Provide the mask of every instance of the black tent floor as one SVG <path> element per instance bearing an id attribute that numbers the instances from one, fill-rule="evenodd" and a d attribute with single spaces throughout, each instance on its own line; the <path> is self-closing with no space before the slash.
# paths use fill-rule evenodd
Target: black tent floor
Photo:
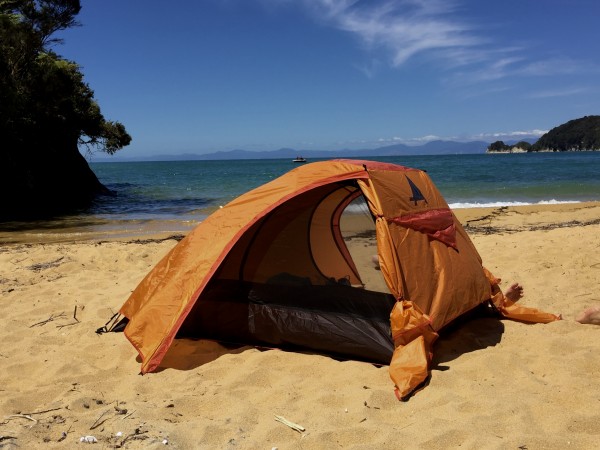
<path id="1" fill-rule="evenodd" d="M 309 351 L 326 354 L 343 359 L 355 359 L 388 365 L 394 349 L 390 328 L 390 313 L 396 301 L 392 295 L 338 284 L 293 286 L 242 282 L 234 280 L 213 280 L 197 301 L 179 331 L 177 337 L 210 339 L 227 343 L 247 344 L 262 347 Z"/>

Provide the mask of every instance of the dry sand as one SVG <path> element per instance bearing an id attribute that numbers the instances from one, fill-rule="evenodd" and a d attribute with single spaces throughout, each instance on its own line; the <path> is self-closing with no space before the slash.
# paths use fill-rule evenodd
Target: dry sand
<path id="1" fill-rule="evenodd" d="M 140 377 L 136 352 L 121 333 L 98 335 L 94 332 L 110 318 L 149 269 L 177 242 L 173 240 L 142 242 L 126 241 L 4 245 L 0 250 L 0 345 L 0 448 L 73 448 L 92 444 L 80 443 L 81 436 L 93 435 L 99 448 L 165 448 L 198 449 L 314 449 L 451 448 L 572 449 L 597 448 L 600 436 L 600 327 L 575 323 L 573 316 L 585 307 L 600 303 L 600 203 L 457 211 L 488 267 L 507 284 L 518 279 L 526 288 L 525 304 L 564 315 L 565 320 L 545 325 L 532 325 L 492 319 L 475 319 L 442 338 L 435 348 L 435 366 L 428 386 L 406 402 L 396 401 L 387 368 L 354 361 L 340 362 L 324 356 L 250 348 L 229 350 L 214 343 L 177 341 L 158 372 Z M 374 250 L 372 237 L 358 234 L 349 242 L 363 267 L 369 288 L 380 282 L 369 261 Z M 277 414 L 306 428 L 300 433 L 274 420 Z"/>

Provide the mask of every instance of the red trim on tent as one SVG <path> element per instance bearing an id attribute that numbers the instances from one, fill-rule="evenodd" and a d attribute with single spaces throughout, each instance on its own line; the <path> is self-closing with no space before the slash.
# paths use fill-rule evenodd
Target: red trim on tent
<path id="1" fill-rule="evenodd" d="M 421 170 L 408 167 L 396 164 L 391 163 L 379 162 L 364 160 L 337 159 L 337 161 L 349 164 L 358 165 L 364 167 L 368 170 L 374 170 L 397 171 L 421 171 Z"/>
<path id="2" fill-rule="evenodd" d="M 358 197 L 363 195 L 361 190 L 359 189 L 349 195 L 343 202 L 339 204 L 333 216 L 332 231 L 336 244 L 350 268 L 358 280 L 364 285 L 353 259 L 341 234 L 340 227 L 340 220 L 343 212 L 350 203 Z"/>
<path id="3" fill-rule="evenodd" d="M 457 249 L 456 236 L 456 231 L 454 223 L 454 217 L 450 209 L 445 208 L 433 209 L 388 219 L 388 221 L 404 227 L 412 229 L 426 234 L 433 239 L 440 241 L 453 248 Z"/>

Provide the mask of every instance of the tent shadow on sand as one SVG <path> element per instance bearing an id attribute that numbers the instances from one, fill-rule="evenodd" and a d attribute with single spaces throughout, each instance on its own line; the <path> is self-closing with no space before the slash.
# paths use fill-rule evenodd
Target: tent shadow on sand
<path id="1" fill-rule="evenodd" d="M 435 345 L 435 353 L 432 362 L 432 370 L 444 371 L 451 369 L 443 364 L 454 360 L 462 355 L 494 346 L 500 342 L 505 328 L 503 322 L 495 318 L 474 318 L 450 325 L 447 329 L 441 332 L 440 337 Z M 181 370 L 191 370 L 212 362 L 227 354 L 239 354 L 258 347 L 243 345 L 228 345 L 214 341 L 199 339 L 176 339 L 164 358 L 157 372 L 168 369 Z M 335 355 L 326 355 L 336 360 L 346 360 Z M 323 354 L 316 352 L 304 351 L 300 353 Z M 364 364 L 373 364 L 368 361 Z M 137 359 L 141 363 L 139 355 Z"/>
<path id="2" fill-rule="evenodd" d="M 473 319 L 463 321 L 459 324 L 452 324 L 445 330 L 440 333 L 440 337 L 435 344 L 435 353 L 432 362 L 432 370 L 437 370 L 444 371 L 450 368 L 441 364 L 452 361 L 463 355 L 497 345 L 501 340 L 505 327 L 501 320 L 494 318 L 471 318 Z"/>
<path id="3" fill-rule="evenodd" d="M 238 354 L 253 348 L 252 346 L 244 345 L 234 345 L 226 346 L 218 342 L 207 340 L 185 339 L 176 339 L 165 356 L 156 372 L 160 372 L 167 369 L 184 370 L 191 370 L 216 360 L 226 354 Z M 138 356 L 136 361 L 141 362 L 141 358 Z"/>
<path id="4" fill-rule="evenodd" d="M 192 370 L 214 361 L 225 355 L 229 355 L 240 354 L 249 350 L 270 351 L 281 351 L 309 355 L 314 355 L 325 356 L 337 361 L 347 361 L 351 360 L 360 361 L 380 367 L 384 364 L 371 361 L 366 361 L 337 354 L 329 354 L 295 346 L 268 347 L 257 345 L 229 344 L 210 340 L 181 338 L 175 340 L 165 356 L 157 370 L 153 371 L 156 373 L 169 369 L 180 370 Z M 136 361 L 140 363 L 143 361 L 138 354 Z"/>

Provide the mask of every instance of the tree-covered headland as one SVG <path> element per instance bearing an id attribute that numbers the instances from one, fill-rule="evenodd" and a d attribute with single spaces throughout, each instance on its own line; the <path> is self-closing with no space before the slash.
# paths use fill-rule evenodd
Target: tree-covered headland
<path id="1" fill-rule="evenodd" d="M 487 152 L 506 152 L 525 151 L 529 152 L 548 151 L 581 151 L 600 150 L 600 116 L 585 116 L 585 117 L 569 121 L 559 126 L 554 128 L 542 136 L 533 144 L 522 142 L 509 146 L 502 141 L 497 141 L 488 146 Z"/>
<path id="2" fill-rule="evenodd" d="M 85 146 L 91 151 L 101 151 L 112 154 L 130 143 L 131 138 L 122 124 L 105 119 L 91 89 L 85 81 L 80 67 L 74 62 L 64 59 L 53 50 L 61 41 L 55 37 L 56 32 L 78 25 L 76 17 L 81 8 L 80 0 L 0 0 L 0 206 L 0 219 L 42 217 L 87 206 L 96 195 L 108 192 L 89 167 L 79 148 Z"/>
<path id="3" fill-rule="evenodd" d="M 525 141 L 521 141 L 515 144 L 510 146 L 506 144 L 502 141 L 498 141 L 491 143 L 488 147 L 487 152 L 526 152 L 531 151 L 532 146 L 533 145 Z"/>

